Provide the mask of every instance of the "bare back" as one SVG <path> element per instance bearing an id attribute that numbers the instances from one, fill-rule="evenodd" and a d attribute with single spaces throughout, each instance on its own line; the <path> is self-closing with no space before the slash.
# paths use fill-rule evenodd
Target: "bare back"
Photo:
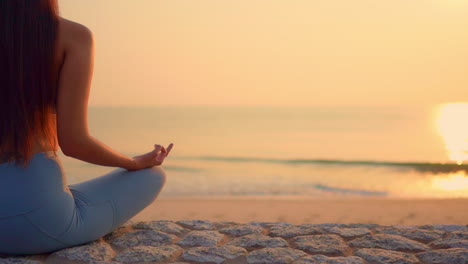
<path id="1" fill-rule="evenodd" d="M 57 39 L 53 67 L 54 76 L 56 76 L 56 82 L 60 82 L 59 81 L 61 77 L 61 71 L 67 57 L 67 52 L 74 47 L 68 44 L 74 40 L 74 32 L 79 27 L 86 30 L 85 27 L 77 23 L 60 17 L 59 20 Z M 42 141 L 37 137 L 34 144 L 33 154 L 43 152 L 51 151 L 53 149 L 49 149 L 43 146 L 38 142 Z M 53 113 L 50 117 L 54 123 L 57 124 L 57 115 Z M 57 151 L 59 146 L 57 145 L 54 150 Z M 62 88 L 59 85 L 58 89 Z"/>

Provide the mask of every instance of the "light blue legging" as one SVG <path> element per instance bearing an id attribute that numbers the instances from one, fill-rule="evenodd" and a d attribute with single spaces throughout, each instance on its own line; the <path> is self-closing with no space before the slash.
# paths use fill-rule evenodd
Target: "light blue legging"
<path id="1" fill-rule="evenodd" d="M 160 166 L 134 171 L 118 168 L 102 176 L 76 184 L 68 185 L 61 162 L 58 157 L 52 157 L 48 151 L 35 154 L 27 168 L 16 166 L 12 163 L 0 163 L 0 254 L 20 255 L 46 253 L 69 247 L 86 243 L 97 239 L 109 233 L 134 216 L 154 201 L 164 186 L 166 174 Z"/>

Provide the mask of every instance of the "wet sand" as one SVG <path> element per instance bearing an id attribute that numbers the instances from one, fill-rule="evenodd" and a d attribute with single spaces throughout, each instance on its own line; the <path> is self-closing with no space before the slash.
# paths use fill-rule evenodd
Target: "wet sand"
<path id="1" fill-rule="evenodd" d="M 328 199 L 296 199 L 268 197 L 244 197 L 240 198 L 224 197 L 182 197 L 172 198 L 160 197 L 131 220 L 138 221 L 163 220 L 184 220 L 201 219 L 215 221 L 233 221 L 240 222 L 259 221 L 288 222 L 292 224 L 311 223 L 373 223 L 383 225 L 403 224 L 408 225 L 441 224 L 468 224 L 468 199 L 400 199 L 378 198 Z"/>

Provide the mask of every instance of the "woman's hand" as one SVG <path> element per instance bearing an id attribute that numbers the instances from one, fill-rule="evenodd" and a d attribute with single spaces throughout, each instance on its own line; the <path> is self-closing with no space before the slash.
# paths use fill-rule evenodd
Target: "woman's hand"
<path id="1" fill-rule="evenodd" d="M 145 154 L 133 157 L 134 164 L 133 168 L 129 169 L 130 170 L 137 170 L 161 165 L 166 157 L 168 156 L 173 146 L 173 143 L 171 143 L 166 150 L 163 146 L 156 144 L 154 145 L 155 149 L 152 151 Z"/>

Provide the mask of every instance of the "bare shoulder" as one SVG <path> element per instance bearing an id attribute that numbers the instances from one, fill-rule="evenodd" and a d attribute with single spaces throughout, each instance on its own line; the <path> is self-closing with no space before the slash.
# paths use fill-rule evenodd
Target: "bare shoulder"
<path id="1" fill-rule="evenodd" d="M 93 42 L 93 34 L 91 30 L 87 27 L 79 23 L 60 17 L 59 22 L 59 27 L 60 37 L 61 41 L 65 47 L 84 46 L 82 45 L 88 46 L 92 46 Z"/>

